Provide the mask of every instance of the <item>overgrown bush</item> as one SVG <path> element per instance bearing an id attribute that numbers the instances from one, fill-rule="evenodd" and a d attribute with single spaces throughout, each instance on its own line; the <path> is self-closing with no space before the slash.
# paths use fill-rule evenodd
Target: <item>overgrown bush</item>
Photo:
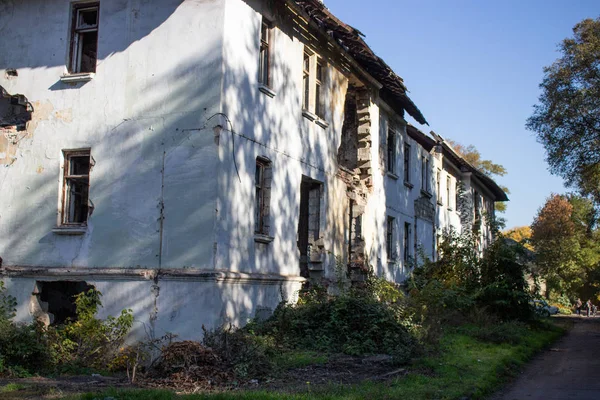
<path id="1" fill-rule="evenodd" d="M 459 235 L 454 232 L 447 232 L 442 241 L 439 260 L 435 261 L 425 260 L 423 266 L 415 270 L 407 285 L 411 297 L 410 301 L 425 325 L 431 328 L 435 325 L 453 323 L 460 324 L 471 315 L 474 309 L 485 309 L 485 312 L 495 316 L 501 321 L 517 320 L 527 321 L 533 318 L 530 302 L 531 298 L 525 278 L 525 268 L 517 261 L 518 249 L 506 245 L 501 235 L 486 249 L 482 258 L 477 253 L 474 237 L 470 233 Z"/>
<path id="2" fill-rule="evenodd" d="M 118 317 L 109 316 L 105 321 L 96 318 L 97 309 L 102 306 L 101 299 L 102 293 L 95 289 L 91 289 L 75 296 L 76 313 L 77 317 L 74 321 L 69 321 L 63 325 L 48 327 L 47 333 L 52 351 L 56 354 L 57 366 L 62 370 L 68 372 L 76 371 L 83 368 L 108 369 L 113 359 L 118 356 L 118 352 L 131 328 L 133 323 L 133 315 L 131 309 L 123 310 Z"/>
<path id="3" fill-rule="evenodd" d="M 132 325 L 133 321 L 131 310 L 124 310 L 118 318 L 110 317 L 101 321 L 94 316 L 101 305 L 101 293 L 94 289 L 78 295 L 75 300 L 77 311 L 77 319 L 56 327 L 45 327 L 40 323 L 18 324 L 11 321 L 15 314 L 16 303 L 15 298 L 7 294 L 4 284 L 0 280 L 0 374 L 26 376 L 35 373 L 60 372 L 79 372 L 83 369 L 107 369 L 112 360 L 116 357 L 117 353 Z"/>

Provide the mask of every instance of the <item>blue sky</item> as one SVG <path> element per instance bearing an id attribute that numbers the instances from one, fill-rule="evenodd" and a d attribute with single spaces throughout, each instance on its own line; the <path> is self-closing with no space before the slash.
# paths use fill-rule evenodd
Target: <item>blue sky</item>
<path id="1" fill-rule="evenodd" d="M 501 164 L 508 170 L 508 174 L 497 179 L 498 183 L 507 186 L 511 192 L 506 214 L 507 228 L 530 224 L 537 211 L 551 192 L 565 193 L 561 179 L 548 171 L 543 147 L 537 143 L 533 134 L 524 128 L 525 122 L 538 98 L 543 66 L 549 65 L 558 57 L 557 44 L 563 39 L 572 35 L 572 27 L 583 18 L 597 18 L 600 14 L 600 4 L 597 0 L 545 1 L 463 1 L 325 0 L 325 4 L 334 14 L 366 35 L 366 41 L 405 81 L 411 97 L 427 118 L 430 127 L 420 126 L 409 117 L 410 122 L 427 132 L 431 131 L 466 145 L 474 144 L 485 158 Z"/>

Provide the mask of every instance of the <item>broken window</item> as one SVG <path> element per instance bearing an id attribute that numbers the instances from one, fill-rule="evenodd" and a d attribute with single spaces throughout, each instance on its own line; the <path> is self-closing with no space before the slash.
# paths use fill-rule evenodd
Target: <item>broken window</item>
<path id="1" fill-rule="evenodd" d="M 308 277 L 311 264 L 315 262 L 320 256 L 320 252 L 322 249 L 322 244 L 320 244 L 321 230 L 321 213 L 322 183 L 303 175 L 300 190 L 300 204 L 298 226 L 298 239 L 297 243 L 300 253 L 300 264 L 301 276 Z"/>
<path id="2" fill-rule="evenodd" d="M 356 94 L 356 88 L 351 84 L 349 84 L 346 94 L 344 108 L 344 119 L 342 127 L 342 132 L 340 145 L 338 149 L 338 153 L 337 158 L 340 165 L 353 171 L 358 165 L 358 120 Z"/>
<path id="3" fill-rule="evenodd" d="M 267 87 L 271 87 L 271 76 L 270 71 L 271 63 L 270 59 L 271 55 L 271 48 L 272 26 L 270 22 L 263 17 L 261 25 L 260 47 L 259 64 L 259 83 Z"/>
<path id="4" fill-rule="evenodd" d="M 36 301 L 34 308 L 35 317 L 42 321 L 47 325 L 56 325 L 65 323 L 69 320 L 75 321 L 77 318 L 77 310 L 75 302 L 75 297 L 80 294 L 88 291 L 94 287 L 83 281 L 47 281 L 45 282 L 37 282 L 36 289 L 33 294 Z"/>
<path id="5" fill-rule="evenodd" d="M 272 178 L 272 173 L 271 162 L 265 158 L 259 157 L 256 159 L 255 182 L 255 233 L 265 235 L 269 235 L 269 220 L 270 198 L 270 194 Z"/>
<path id="6" fill-rule="evenodd" d="M 404 147 L 404 182 L 406 183 L 410 183 L 410 151 L 411 147 L 409 144 L 405 144 Z"/>
<path id="7" fill-rule="evenodd" d="M 70 62 L 69 69 L 70 73 L 88 73 L 95 72 L 96 68 L 98 40 L 99 3 L 77 3 L 72 5 L 72 17 Z"/>
<path id="8" fill-rule="evenodd" d="M 396 169 L 396 135 L 394 131 L 389 127 L 387 137 L 387 169 L 389 173 L 395 173 Z"/>
<path id="9" fill-rule="evenodd" d="M 89 190 L 90 156 L 90 149 L 85 150 L 63 151 L 64 159 L 63 199 L 62 212 L 62 225 L 83 225 L 87 223 L 88 213 Z"/>
<path id="10" fill-rule="evenodd" d="M 387 257 L 389 261 L 395 260 L 396 256 L 394 250 L 394 232 L 395 218 L 390 216 L 387 217 L 386 240 L 386 245 Z"/>

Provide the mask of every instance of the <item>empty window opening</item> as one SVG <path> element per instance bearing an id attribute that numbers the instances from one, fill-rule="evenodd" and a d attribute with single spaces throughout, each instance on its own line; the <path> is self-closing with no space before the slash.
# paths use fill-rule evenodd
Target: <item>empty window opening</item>
<path id="1" fill-rule="evenodd" d="M 439 204 L 443 204 L 443 197 L 441 187 L 441 172 L 442 171 L 438 170 L 436 176 L 436 191 L 438 202 Z"/>
<path id="2" fill-rule="evenodd" d="M 39 304 L 42 312 L 48 315 L 50 325 L 57 325 L 62 324 L 70 320 L 75 321 L 77 318 L 77 311 L 75 303 L 75 298 L 78 294 L 86 292 L 94 287 L 83 281 L 53 281 L 51 282 L 38 282 L 39 292 Z"/>
<path id="3" fill-rule="evenodd" d="M 429 157 L 424 154 L 422 157 L 422 172 L 421 189 L 426 192 L 429 193 L 430 190 L 429 185 L 430 178 L 429 163 Z"/>
<path id="4" fill-rule="evenodd" d="M 309 267 L 311 251 L 316 249 L 316 242 L 320 237 L 321 207 L 321 199 L 322 183 L 303 176 L 301 184 L 300 203 L 298 230 L 298 246 L 300 253 L 300 266 L 301 276 L 305 277 L 309 277 Z"/>
<path id="5" fill-rule="evenodd" d="M 263 18 L 261 25 L 260 50 L 259 61 L 259 83 L 268 87 L 272 86 L 271 85 L 271 75 L 270 71 L 271 67 L 271 50 L 272 26 L 270 22 Z"/>
<path id="6" fill-rule="evenodd" d="M 354 170 L 358 165 L 358 121 L 357 108 L 356 89 L 353 85 L 349 84 L 346 94 L 344 109 L 344 119 L 342 127 L 342 133 L 340 146 L 338 149 L 338 156 L 337 156 L 339 165 L 344 167 L 350 170 Z"/>
<path id="7" fill-rule="evenodd" d="M 82 4 L 74 4 L 73 9 L 71 39 L 70 72 L 73 73 L 95 72 L 97 59 L 99 3 L 84 3 Z"/>
<path id="8" fill-rule="evenodd" d="M 75 151 L 64 151 L 64 158 L 65 162 L 64 167 L 63 197 L 62 222 L 63 225 L 82 225 L 87 223 L 88 213 L 89 191 L 90 155 L 90 150 L 79 150 Z"/>

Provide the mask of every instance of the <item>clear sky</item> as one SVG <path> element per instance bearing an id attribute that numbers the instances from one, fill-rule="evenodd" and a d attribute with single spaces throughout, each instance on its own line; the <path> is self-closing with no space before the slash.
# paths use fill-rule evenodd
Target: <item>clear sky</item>
<path id="1" fill-rule="evenodd" d="M 466 145 L 474 144 L 484 158 L 503 165 L 509 174 L 497 179 L 498 184 L 507 186 L 511 193 L 506 214 L 507 228 L 530 224 L 537 211 L 551 192 L 562 193 L 566 191 L 560 178 L 550 174 L 545 159 L 544 149 L 524 126 L 540 93 L 538 86 L 543 76 L 543 67 L 549 65 L 559 56 L 557 45 L 562 39 L 572 36 L 572 28 L 580 19 L 600 17 L 600 0 L 552 0 L 470 1 L 324 0 L 325 4 L 336 16 L 365 34 L 367 43 L 405 80 L 410 96 L 424 114 L 430 126 L 421 126 L 409 117 L 410 122 L 426 132 L 430 130 Z"/>

